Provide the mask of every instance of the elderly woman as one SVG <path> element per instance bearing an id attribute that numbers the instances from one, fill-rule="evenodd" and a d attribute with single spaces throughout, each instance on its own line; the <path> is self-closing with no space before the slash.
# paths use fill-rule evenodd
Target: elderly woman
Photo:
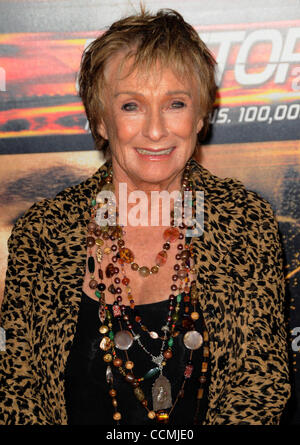
<path id="1" fill-rule="evenodd" d="M 176 11 L 164 10 L 152 15 L 145 12 L 117 21 L 84 52 L 79 79 L 80 91 L 96 146 L 105 152 L 107 162 L 89 179 L 33 206 L 17 222 L 9 240 L 9 258 L 2 321 L 7 336 L 6 351 L 1 353 L 1 424 L 96 424 L 153 425 L 156 421 L 172 425 L 215 424 L 278 424 L 290 392 L 284 317 L 284 285 L 280 247 L 276 223 L 270 205 L 236 180 L 217 178 L 192 159 L 195 150 L 206 131 L 215 96 L 214 59 L 193 28 Z M 177 198 L 187 196 L 193 219 L 180 218 L 181 200 L 172 206 L 167 225 L 160 222 L 165 208 L 161 201 L 153 217 L 152 192 L 176 192 Z M 191 232 L 191 223 L 201 224 L 197 194 L 204 191 L 204 223 L 201 231 Z M 143 204 L 136 209 L 136 198 Z M 125 206 L 128 212 L 128 220 L 124 217 Z"/>

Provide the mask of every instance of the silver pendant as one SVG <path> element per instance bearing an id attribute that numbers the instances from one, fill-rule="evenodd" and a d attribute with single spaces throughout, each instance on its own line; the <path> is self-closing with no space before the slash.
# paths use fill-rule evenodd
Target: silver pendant
<path id="1" fill-rule="evenodd" d="M 163 354 L 158 355 L 160 356 L 152 356 L 152 362 L 156 364 L 161 370 L 162 367 L 162 363 L 164 359 Z"/>
<path id="2" fill-rule="evenodd" d="M 161 375 L 156 379 L 152 387 L 153 410 L 156 411 L 169 408 L 173 405 L 172 404 L 171 385 L 169 381 L 165 376 Z"/>

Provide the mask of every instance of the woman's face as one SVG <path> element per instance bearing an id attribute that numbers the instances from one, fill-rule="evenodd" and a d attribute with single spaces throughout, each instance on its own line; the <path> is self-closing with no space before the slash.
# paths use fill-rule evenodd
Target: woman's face
<path id="1" fill-rule="evenodd" d="M 131 180 L 134 184 L 142 187 L 150 184 L 159 188 L 162 184 L 166 185 L 180 177 L 186 163 L 192 155 L 195 147 L 197 135 L 203 125 L 199 110 L 199 93 L 196 82 L 191 79 L 180 80 L 170 68 L 161 69 L 157 64 L 157 70 L 153 69 L 150 73 L 136 72 L 127 75 L 132 62 L 128 59 L 120 71 L 120 64 L 123 58 L 122 52 L 111 59 L 105 71 L 105 77 L 106 85 L 104 93 L 104 117 L 99 126 L 99 132 L 104 138 L 109 140 L 112 157 L 114 172 L 120 178 L 125 181 Z"/>

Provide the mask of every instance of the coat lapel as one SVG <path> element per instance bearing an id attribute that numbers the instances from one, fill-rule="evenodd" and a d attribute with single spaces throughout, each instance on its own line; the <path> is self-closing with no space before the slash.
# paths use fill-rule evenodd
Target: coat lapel
<path id="1" fill-rule="evenodd" d="M 228 351 L 235 342 L 235 333 L 232 328 L 235 311 L 235 287 L 236 271 L 244 268 L 246 248 L 243 232 L 245 234 L 244 219 L 241 209 L 245 207 L 238 204 L 243 201 L 244 188 L 234 186 L 230 180 L 223 181 L 213 176 L 205 169 L 192 160 L 192 180 L 195 190 L 204 190 L 204 224 L 202 236 L 193 238 L 195 266 L 197 275 L 197 286 L 200 304 L 209 335 L 211 356 L 212 378 L 211 394 L 217 396 L 214 392 L 214 385 L 221 379 L 225 386 L 227 374 L 223 372 L 228 364 Z M 239 278 L 242 279 L 242 272 Z"/>
<path id="2" fill-rule="evenodd" d="M 61 258 L 62 267 L 58 266 L 57 282 L 59 283 L 57 291 L 57 297 L 67 311 L 71 313 L 72 319 L 76 321 L 76 317 L 78 313 L 79 305 L 82 295 L 82 289 L 85 273 L 87 253 L 86 241 L 87 233 L 87 225 L 90 220 L 91 201 L 101 189 L 104 183 L 104 176 L 110 166 L 106 163 L 90 178 L 86 181 L 78 186 L 75 195 L 72 190 L 69 196 L 69 201 L 71 204 L 71 209 L 67 213 L 68 218 L 64 228 L 55 242 L 55 260 L 58 264 Z M 65 260 L 66 255 L 69 255 L 69 260 Z M 68 197 L 63 200 L 68 202 Z"/>

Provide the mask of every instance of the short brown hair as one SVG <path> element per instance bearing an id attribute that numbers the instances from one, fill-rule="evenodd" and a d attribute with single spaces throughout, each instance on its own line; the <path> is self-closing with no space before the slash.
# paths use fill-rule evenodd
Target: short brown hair
<path id="1" fill-rule="evenodd" d="M 148 68 L 158 61 L 164 66 L 170 66 L 181 75 L 190 75 L 192 66 L 200 87 L 201 112 L 204 125 L 198 136 L 199 143 L 205 137 L 209 124 L 209 116 L 212 110 L 216 94 L 215 69 L 216 61 L 193 27 L 185 21 L 179 13 L 170 9 L 161 9 L 154 16 L 142 9 L 140 13 L 122 19 L 112 24 L 108 30 L 92 42 L 83 54 L 79 75 L 79 94 L 83 102 L 93 138 L 98 149 L 106 152 L 108 148 L 108 143 L 98 132 L 98 126 L 103 113 L 103 105 L 101 108 L 101 101 L 104 84 L 104 70 L 109 59 L 123 49 L 127 49 L 130 56 L 134 56 L 133 68 Z"/>

